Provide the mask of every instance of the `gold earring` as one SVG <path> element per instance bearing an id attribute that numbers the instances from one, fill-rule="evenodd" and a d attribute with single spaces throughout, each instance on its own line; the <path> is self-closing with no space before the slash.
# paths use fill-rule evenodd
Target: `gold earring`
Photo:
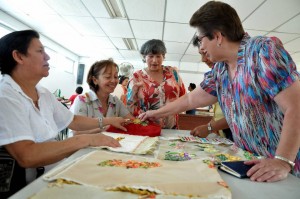
<path id="1" fill-rule="evenodd" d="M 220 42 L 218 45 L 217 43 L 217 47 L 220 47 L 221 46 Z"/>

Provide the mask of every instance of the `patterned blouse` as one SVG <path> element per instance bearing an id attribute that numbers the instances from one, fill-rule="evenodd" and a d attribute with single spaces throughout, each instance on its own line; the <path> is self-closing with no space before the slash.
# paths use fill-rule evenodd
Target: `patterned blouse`
<path id="1" fill-rule="evenodd" d="M 184 95 L 186 92 L 184 85 L 181 78 L 178 74 L 177 70 L 173 67 L 169 66 L 163 66 L 163 80 L 160 84 L 152 79 L 147 73 L 144 69 L 135 72 L 132 78 L 129 83 L 127 97 L 127 106 L 133 116 L 137 116 L 143 112 L 150 110 L 154 110 L 158 109 L 166 104 L 175 100 Z M 171 129 L 178 128 L 178 113 L 161 119 L 160 123 L 162 128 Z M 135 84 L 139 82 L 143 83 L 142 89 L 137 90 L 133 88 L 134 83 Z"/>
<path id="2" fill-rule="evenodd" d="M 288 87 L 294 82 L 299 80 L 300 75 L 296 70 L 296 66 L 288 53 L 284 48 L 280 40 L 274 37 L 256 37 L 250 38 L 247 32 L 242 40 L 238 51 L 237 68 L 235 75 L 230 81 L 227 68 L 227 64 L 223 62 L 218 62 L 211 71 L 211 75 L 207 75 L 200 86 L 207 92 L 217 97 L 224 114 L 232 132 L 234 140 L 237 146 L 261 156 L 270 157 L 274 157 L 280 138 L 284 116 L 279 107 L 274 100 L 274 97 L 281 91 Z M 293 171 L 294 175 L 300 177 L 300 151 L 299 149 L 295 162 L 296 164 Z"/>
<path id="3" fill-rule="evenodd" d="M 79 115 L 91 117 L 95 118 L 96 117 L 100 117 L 104 116 L 102 106 L 100 101 L 94 91 L 89 91 L 89 92 L 82 95 L 78 95 L 75 99 L 74 103 L 71 107 L 70 109 L 74 114 Z M 120 100 L 115 96 L 109 95 L 108 104 L 108 109 L 105 117 L 124 117 L 129 114 L 128 110 Z"/>

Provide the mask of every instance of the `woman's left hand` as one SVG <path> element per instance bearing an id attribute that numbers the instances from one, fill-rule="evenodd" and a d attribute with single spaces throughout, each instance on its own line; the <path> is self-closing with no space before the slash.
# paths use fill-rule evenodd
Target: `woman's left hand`
<path id="1" fill-rule="evenodd" d="M 204 138 L 208 136 L 209 134 L 207 125 L 203 125 L 195 127 L 193 130 L 191 130 L 190 134 L 194 136 L 201 137 L 199 138 Z"/>
<path id="2" fill-rule="evenodd" d="M 291 168 L 289 164 L 281 160 L 277 159 L 274 159 L 269 158 L 265 159 L 259 159 L 247 161 L 245 161 L 245 164 L 250 165 L 254 165 L 247 173 L 247 174 L 250 178 L 252 181 L 265 182 L 273 182 L 282 180 L 287 178 L 288 175 L 291 170 Z"/>

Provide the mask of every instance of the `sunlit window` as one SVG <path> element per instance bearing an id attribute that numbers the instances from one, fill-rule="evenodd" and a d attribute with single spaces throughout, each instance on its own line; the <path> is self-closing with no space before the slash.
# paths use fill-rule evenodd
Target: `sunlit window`
<path id="1" fill-rule="evenodd" d="M 74 66 L 75 62 L 72 60 L 66 57 L 61 54 L 60 54 L 53 50 L 48 47 L 45 47 L 45 49 L 46 53 L 50 56 L 50 60 L 48 61 L 51 67 L 57 68 L 58 70 L 62 70 L 69 73 L 73 74 L 74 70 Z"/>

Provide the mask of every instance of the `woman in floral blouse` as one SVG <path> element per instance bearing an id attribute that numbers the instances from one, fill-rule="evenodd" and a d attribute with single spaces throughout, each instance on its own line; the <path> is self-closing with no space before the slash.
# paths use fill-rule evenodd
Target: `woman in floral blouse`
<path id="1" fill-rule="evenodd" d="M 247 161 L 244 163 L 253 166 L 247 173 L 252 181 L 265 182 L 279 181 L 287 178 L 289 172 L 300 178 L 300 87 L 299 74 L 291 57 L 277 37 L 251 37 L 245 33 L 240 20 L 235 10 L 224 2 L 210 1 L 195 12 L 190 21 L 190 25 L 197 28 L 200 49 L 215 65 L 211 72 L 194 91 L 176 101 L 156 111 L 150 111 L 140 115 L 141 119 L 162 117 L 196 107 L 208 106 L 218 101 L 222 109 L 232 133 L 235 144 L 241 148 L 266 158 Z"/>
<path id="2" fill-rule="evenodd" d="M 118 97 L 111 95 L 118 83 L 118 66 L 111 60 L 102 60 L 94 63 L 89 70 L 87 78 L 87 82 L 91 90 L 87 93 L 77 96 L 74 103 L 70 109 L 73 113 L 77 115 L 81 115 L 95 118 L 100 117 L 121 117 L 129 119 L 134 119 L 134 118 L 122 102 Z M 99 129 L 93 129 L 88 132 L 84 131 L 76 131 L 75 134 L 90 133 L 97 133 L 102 131 L 98 128 Z"/>
<path id="3" fill-rule="evenodd" d="M 138 71 L 134 73 L 128 87 L 127 100 L 127 106 L 132 114 L 136 116 L 148 110 L 154 110 L 158 109 L 166 104 L 175 100 L 182 96 L 186 93 L 184 85 L 175 67 L 167 66 L 163 66 L 162 63 L 165 57 L 166 51 L 164 43 L 160 40 L 153 39 L 146 42 L 141 48 L 140 52 L 143 57 L 143 61 L 147 63 L 148 67 Z M 178 114 L 174 114 L 163 118 L 158 121 L 161 124 L 162 128 L 173 129 L 178 128 Z"/>

